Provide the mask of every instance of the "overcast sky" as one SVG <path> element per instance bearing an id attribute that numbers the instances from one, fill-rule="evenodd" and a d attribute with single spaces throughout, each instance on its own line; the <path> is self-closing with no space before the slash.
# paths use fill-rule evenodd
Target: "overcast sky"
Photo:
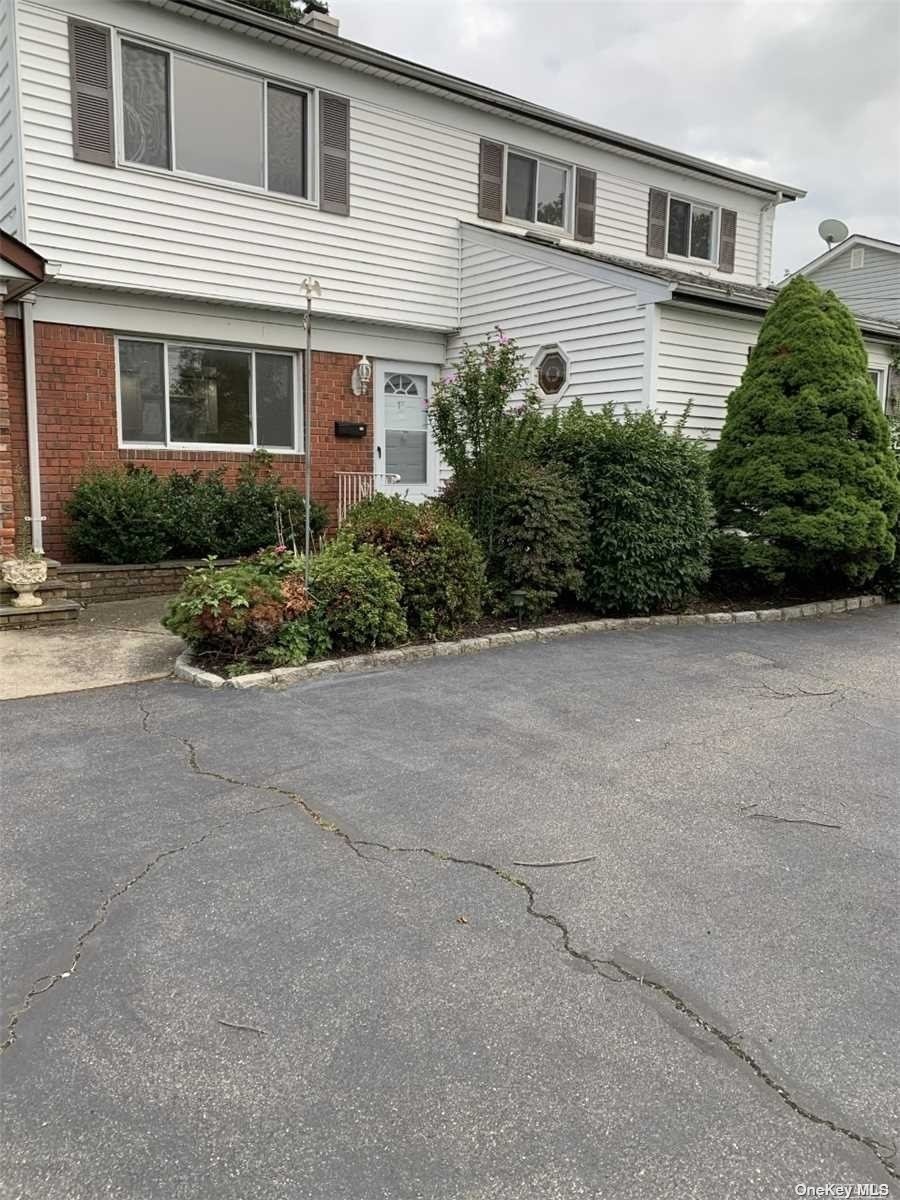
<path id="1" fill-rule="evenodd" d="M 900 4 L 895 0 L 746 0 L 688 0 L 331 0 L 345 36 L 623 132 L 808 190 L 807 199 L 780 207 L 776 222 L 775 279 L 825 250 L 816 230 L 823 217 L 841 218 L 853 232 L 900 242 Z"/>

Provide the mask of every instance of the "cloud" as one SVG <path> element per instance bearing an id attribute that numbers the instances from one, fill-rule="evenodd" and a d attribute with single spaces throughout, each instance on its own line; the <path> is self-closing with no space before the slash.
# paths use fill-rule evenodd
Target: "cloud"
<path id="1" fill-rule="evenodd" d="M 332 7 L 349 37 L 626 133 L 808 189 L 808 199 L 780 207 L 776 223 L 775 278 L 815 257 L 824 248 L 815 231 L 823 217 L 840 217 L 855 231 L 900 242 L 900 72 L 896 69 L 900 36 L 900 6 L 893 0 L 491 0 L 391 0 L 375 5 L 369 0 L 333 0 Z"/>

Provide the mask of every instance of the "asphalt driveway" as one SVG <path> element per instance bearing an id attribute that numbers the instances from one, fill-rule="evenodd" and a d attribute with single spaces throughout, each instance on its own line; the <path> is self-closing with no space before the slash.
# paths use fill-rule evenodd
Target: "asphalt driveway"
<path id="1" fill-rule="evenodd" d="M 900 1104 L 897 904 L 900 618 L 889 608 L 781 625 L 680 628 L 576 638 L 363 675 L 336 676 L 282 692 L 207 692 L 163 681 L 2 704 L 4 754 L 3 895 L 4 1151 L 0 1194 L 20 1200 L 469 1200 L 794 1197 L 800 1185 L 887 1184 L 900 1196 L 895 1150 Z"/>

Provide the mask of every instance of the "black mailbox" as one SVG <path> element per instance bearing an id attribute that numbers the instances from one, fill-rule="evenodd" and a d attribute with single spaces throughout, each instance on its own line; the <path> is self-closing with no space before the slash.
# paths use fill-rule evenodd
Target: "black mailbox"
<path id="1" fill-rule="evenodd" d="M 335 421 L 335 438 L 341 438 L 360 439 L 365 437 L 367 432 L 367 423 L 343 421 Z"/>

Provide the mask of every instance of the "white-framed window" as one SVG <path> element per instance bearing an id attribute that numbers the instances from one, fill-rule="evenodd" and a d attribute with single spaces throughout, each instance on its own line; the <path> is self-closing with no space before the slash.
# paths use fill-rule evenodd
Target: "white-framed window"
<path id="1" fill-rule="evenodd" d="M 505 200 L 504 210 L 506 218 L 531 225 L 540 225 L 564 232 L 570 227 L 573 167 L 518 150 L 506 147 Z"/>
<path id="2" fill-rule="evenodd" d="M 297 357 L 294 353 L 238 346 L 122 336 L 117 338 L 117 375 L 119 438 L 122 447 L 226 451 L 248 451 L 259 448 L 281 453 L 301 451 L 301 408 Z"/>
<path id="3" fill-rule="evenodd" d="M 850 262 L 850 270 L 856 270 L 863 268 L 865 260 L 865 247 L 855 247 L 851 249 Z"/>
<path id="4" fill-rule="evenodd" d="M 716 261 L 717 256 L 719 211 L 716 207 L 670 193 L 668 200 L 666 250 L 667 256 L 706 262 Z"/>
<path id="5" fill-rule="evenodd" d="M 872 368 L 868 370 L 868 375 L 875 388 L 880 407 L 885 408 L 886 396 L 886 386 L 887 371 L 883 369 L 878 369 Z"/>
<path id="6" fill-rule="evenodd" d="M 313 96 L 311 91 L 177 51 L 123 36 L 119 41 L 121 162 L 231 183 L 301 199 L 311 198 L 311 139 Z"/>

